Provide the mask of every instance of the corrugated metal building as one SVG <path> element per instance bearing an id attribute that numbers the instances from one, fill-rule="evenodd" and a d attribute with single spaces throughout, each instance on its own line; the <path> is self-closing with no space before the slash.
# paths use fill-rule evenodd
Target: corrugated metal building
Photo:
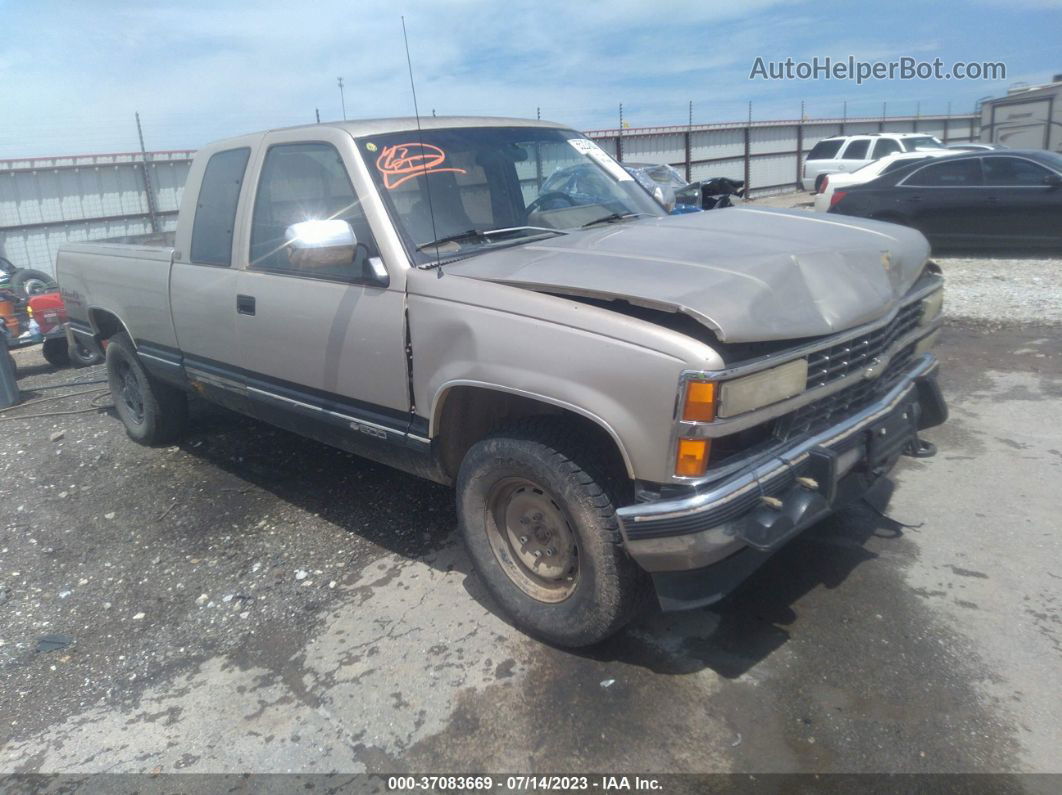
<path id="1" fill-rule="evenodd" d="M 0 255 L 17 265 L 52 273 L 57 249 L 66 242 L 95 240 L 173 230 L 193 151 L 147 152 L 146 168 L 142 153 L 101 154 L 0 161 Z"/>

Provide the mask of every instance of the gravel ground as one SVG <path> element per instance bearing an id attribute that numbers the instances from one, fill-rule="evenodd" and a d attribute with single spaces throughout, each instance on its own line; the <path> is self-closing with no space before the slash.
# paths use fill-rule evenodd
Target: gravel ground
<path id="1" fill-rule="evenodd" d="M 950 318 L 966 319 L 990 326 L 1038 324 L 1062 324 L 1062 258 L 967 258 L 940 256 L 933 259 L 941 266 L 946 279 L 945 315 Z"/>

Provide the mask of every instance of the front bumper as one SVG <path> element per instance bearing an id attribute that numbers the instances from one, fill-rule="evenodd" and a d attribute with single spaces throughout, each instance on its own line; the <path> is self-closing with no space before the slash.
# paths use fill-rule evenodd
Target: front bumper
<path id="1" fill-rule="evenodd" d="M 652 575 L 661 606 L 666 610 L 691 608 L 719 601 L 790 539 L 831 512 L 838 505 L 860 495 L 872 482 L 889 470 L 921 430 L 945 422 L 948 412 L 936 380 L 938 361 L 929 353 L 917 360 L 889 392 L 879 400 L 833 426 L 774 455 L 768 460 L 683 498 L 638 503 L 618 510 L 620 525 L 629 555 Z"/>

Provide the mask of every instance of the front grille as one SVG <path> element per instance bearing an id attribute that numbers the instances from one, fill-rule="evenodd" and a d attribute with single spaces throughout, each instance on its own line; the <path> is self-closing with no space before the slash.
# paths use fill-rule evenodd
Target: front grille
<path id="1" fill-rule="evenodd" d="M 881 356 L 895 342 L 917 326 L 922 312 L 921 302 L 915 302 L 901 308 L 895 317 L 886 325 L 859 336 L 815 352 L 808 356 L 808 374 L 806 384 L 808 390 L 830 383 L 863 369 L 876 358 Z"/>
<path id="2" fill-rule="evenodd" d="M 900 379 L 910 364 L 914 354 L 915 344 L 911 344 L 897 353 L 880 376 L 871 380 L 862 380 L 833 394 L 804 406 L 774 421 L 773 436 L 777 439 L 783 441 L 818 432 L 857 412 L 883 397 Z"/>

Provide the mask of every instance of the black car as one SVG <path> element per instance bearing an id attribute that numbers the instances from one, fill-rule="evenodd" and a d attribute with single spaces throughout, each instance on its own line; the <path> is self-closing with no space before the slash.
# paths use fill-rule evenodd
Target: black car
<path id="1" fill-rule="evenodd" d="M 835 192 L 830 212 L 888 221 L 913 227 L 925 234 L 935 248 L 998 245 L 1017 247 L 1062 247 L 1062 155 L 1044 150 L 1008 150 L 975 152 L 918 163 L 886 174 L 872 181 L 843 188 Z"/>

